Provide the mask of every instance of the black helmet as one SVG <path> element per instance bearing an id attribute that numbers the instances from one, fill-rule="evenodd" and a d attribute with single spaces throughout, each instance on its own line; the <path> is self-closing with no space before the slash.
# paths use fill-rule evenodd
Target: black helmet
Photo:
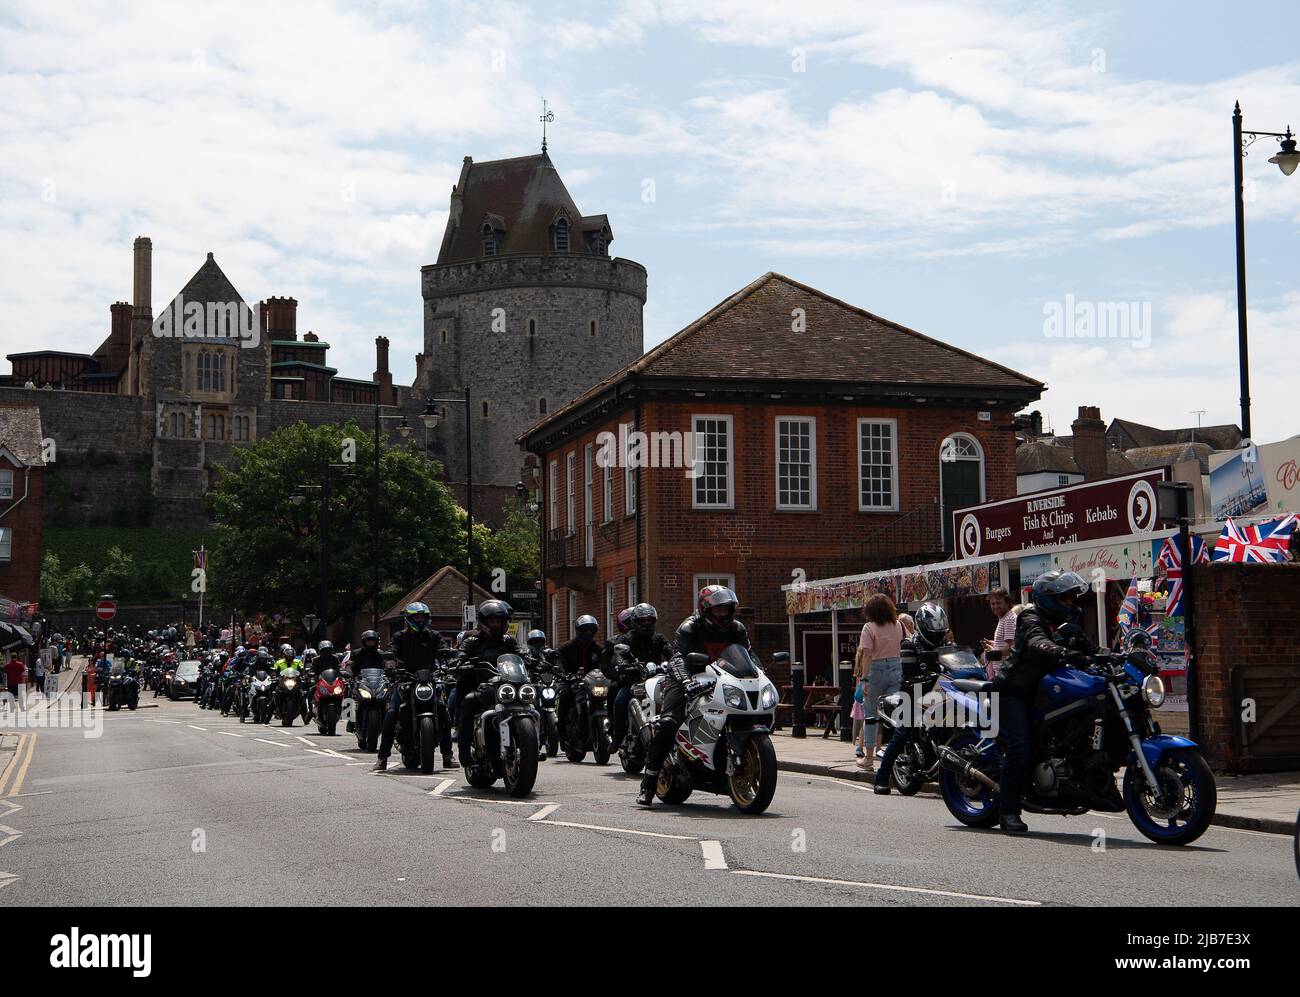
<path id="1" fill-rule="evenodd" d="M 368 641 L 374 641 L 376 646 L 379 644 L 379 636 L 375 630 L 367 630 L 360 636 L 360 642 L 363 646 Z"/>
<path id="2" fill-rule="evenodd" d="M 533 629 L 528 632 L 527 637 L 527 644 L 539 647 L 544 646 L 547 638 L 545 633 L 539 629 Z"/>
<path id="3" fill-rule="evenodd" d="M 319 654 L 323 654 L 333 652 L 334 648 L 332 642 L 328 640 L 323 640 L 318 645 L 317 650 Z"/>
<path id="4" fill-rule="evenodd" d="M 488 636 L 500 637 L 504 636 L 509 626 L 513 612 L 511 606 L 503 600 L 491 599 L 480 604 L 477 611 L 477 617 L 480 631 Z"/>
<path id="5" fill-rule="evenodd" d="M 738 598 L 732 590 L 722 585 L 709 585 L 700 590 L 698 595 L 697 604 L 700 615 L 708 622 L 720 626 L 724 626 L 730 623 L 734 618 L 738 603 Z M 724 607 L 726 611 L 725 616 L 721 617 L 714 615 L 713 610 Z"/>
<path id="6" fill-rule="evenodd" d="M 927 647 L 931 648 L 941 646 L 946 642 L 949 626 L 946 614 L 942 606 L 932 602 L 924 602 L 913 615 L 917 638 Z"/>
<path id="7" fill-rule="evenodd" d="M 1088 592 L 1088 585 L 1078 573 L 1052 570 L 1037 577 L 1033 583 L 1031 598 L 1034 606 L 1048 621 L 1058 624 L 1077 620 L 1083 611 L 1076 601 Z"/>
<path id="8" fill-rule="evenodd" d="M 651 604 L 642 602 L 632 607 L 630 611 L 630 627 L 633 632 L 648 635 L 654 632 L 657 621 L 657 611 Z"/>
<path id="9" fill-rule="evenodd" d="M 270 661 L 270 653 L 266 647 L 259 647 L 257 651 L 257 658 L 259 663 L 268 662 Z"/>
<path id="10" fill-rule="evenodd" d="M 575 629 L 579 638 L 584 639 L 593 639 L 598 631 L 599 625 L 595 617 L 588 615 L 582 615 L 575 622 Z"/>
<path id="11" fill-rule="evenodd" d="M 417 632 L 423 632 L 429 624 L 431 615 L 428 606 L 421 602 L 412 602 L 405 607 L 402 614 L 408 628 Z"/>

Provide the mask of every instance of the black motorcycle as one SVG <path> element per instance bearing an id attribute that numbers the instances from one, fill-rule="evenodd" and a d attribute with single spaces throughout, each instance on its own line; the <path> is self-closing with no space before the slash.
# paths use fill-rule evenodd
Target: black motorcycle
<path id="1" fill-rule="evenodd" d="M 296 716 L 303 711 L 305 694 L 302 684 L 302 676 L 297 668 L 287 667 L 280 672 L 274 691 L 275 714 L 280 718 L 282 727 L 291 727 Z"/>
<path id="2" fill-rule="evenodd" d="M 539 753 L 540 760 L 557 755 L 559 748 L 559 734 L 558 703 L 561 678 L 557 675 L 556 662 L 559 656 L 553 651 L 549 651 L 547 656 L 532 656 L 527 663 L 538 690 L 539 736 L 540 740 Z"/>
<path id="3" fill-rule="evenodd" d="M 122 671 L 110 675 L 106 697 L 107 708 L 111 711 L 118 711 L 123 705 L 133 712 L 137 708 L 139 696 L 139 681 L 133 673 Z"/>
<path id="4" fill-rule="evenodd" d="M 402 701 L 398 713 L 396 741 L 404 766 L 408 768 L 419 768 L 423 774 L 430 774 L 434 770 L 441 733 L 440 724 L 444 710 L 444 679 L 441 670 L 422 668 L 412 671 L 398 670 L 398 680 L 402 687 Z"/>
<path id="5" fill-rule="evenodd" d="M 567 675 L 562 679 L 568 684 L 571 695 L 571 705 L 560 736 L 560 745 L 570 763 L 581 763 L 590 750 L 596 765 L 608 764 L 612 752 L 609 711 L 609 697 L 611 684 L 607 676 L 598 669 L 593 669 L 584 675 Z"/>
<path id="6" fill-rule="evenodd" d="M 620 761 L 625 772 L 632 774 L 639 774 L 644 768 L 646 752 L 654 733 L 647 720 L 647 697 L 646 680 L 661 673 L 664 667 L 661 663 L 652 663 L 642 667 L 640 677 L 634 682 L 628 706 L 629 715 L 627 732 L 618 752 Z"/>
<path id="7" fill-rule="evenodd" d="M 535 784 L 539 758 L 537 688 L 531 681 L 523 659 L 515 654 L 502 654 L 494 662 L 480 661 L 463 662 L 459 667 L 473 670 L 482 680 L 474 692 L 483 710 L 471 719 L 470 758 L 462 760 L 466 782 L 474 788 L 488 788 L 500 777 L 510 795 L 520 797 L 528 795 Z"/>
<path id="8" fill-rule="evenodd" d="M 354 706 L 353 724 L 358 746 L 363 751 L 376 752 L 381 733 L 390 687 L 385 671 L 382 667 L 369 667 L 361 670 L 352 684 L 352 699 Z"/>

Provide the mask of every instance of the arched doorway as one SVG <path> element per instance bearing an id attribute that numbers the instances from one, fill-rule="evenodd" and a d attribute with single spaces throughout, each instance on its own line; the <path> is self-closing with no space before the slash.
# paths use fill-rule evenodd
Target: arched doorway
<path id="1" fill-rule="evenodd" d="M 942 530 L 945 550 L 951 550 L 953 546 L 952 525 L 952 510 L 982 503 L 985 499 L 984 454 L 979 441 L 967 433 L 953 433 L 942 441 L 940 448 L 940 479 Z"/>

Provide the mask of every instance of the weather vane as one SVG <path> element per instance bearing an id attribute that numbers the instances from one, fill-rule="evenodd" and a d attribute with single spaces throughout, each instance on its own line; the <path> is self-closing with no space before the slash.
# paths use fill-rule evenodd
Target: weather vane
<path id="1" fill-rule="evenodd" d="M 554 114 L 547 109 L 547 102 L 545 98 L 543 100 L 543 113 L 539 118 L 543 126 L 543 134 L 542 151 L 545 155 L 547 151 L 546 126 L 549 123 L 554 121 Z"/>

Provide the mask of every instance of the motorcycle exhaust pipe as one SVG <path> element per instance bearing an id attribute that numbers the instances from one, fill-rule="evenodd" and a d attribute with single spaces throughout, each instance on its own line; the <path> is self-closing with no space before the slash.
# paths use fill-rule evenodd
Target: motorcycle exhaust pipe
<path id="1" fill-rule="evenodd" d="M 646 720 L 643 708 L 640 702 L 634 699 L 629 704 L 629 710 L 631 721 L 631 727 L 644 747 L 648 748 L 653 736 L 653 732 Z"/>
<path id="2" fill-rule="evenodd" d="M 994 792 L 1000 792 L 998 783 L 985 773 L 976 768 L 955 751 L 945 745 L 938 747 L 939 760 L 942 767 L 965 777 L 974 779 L 981 783 Z"/>

